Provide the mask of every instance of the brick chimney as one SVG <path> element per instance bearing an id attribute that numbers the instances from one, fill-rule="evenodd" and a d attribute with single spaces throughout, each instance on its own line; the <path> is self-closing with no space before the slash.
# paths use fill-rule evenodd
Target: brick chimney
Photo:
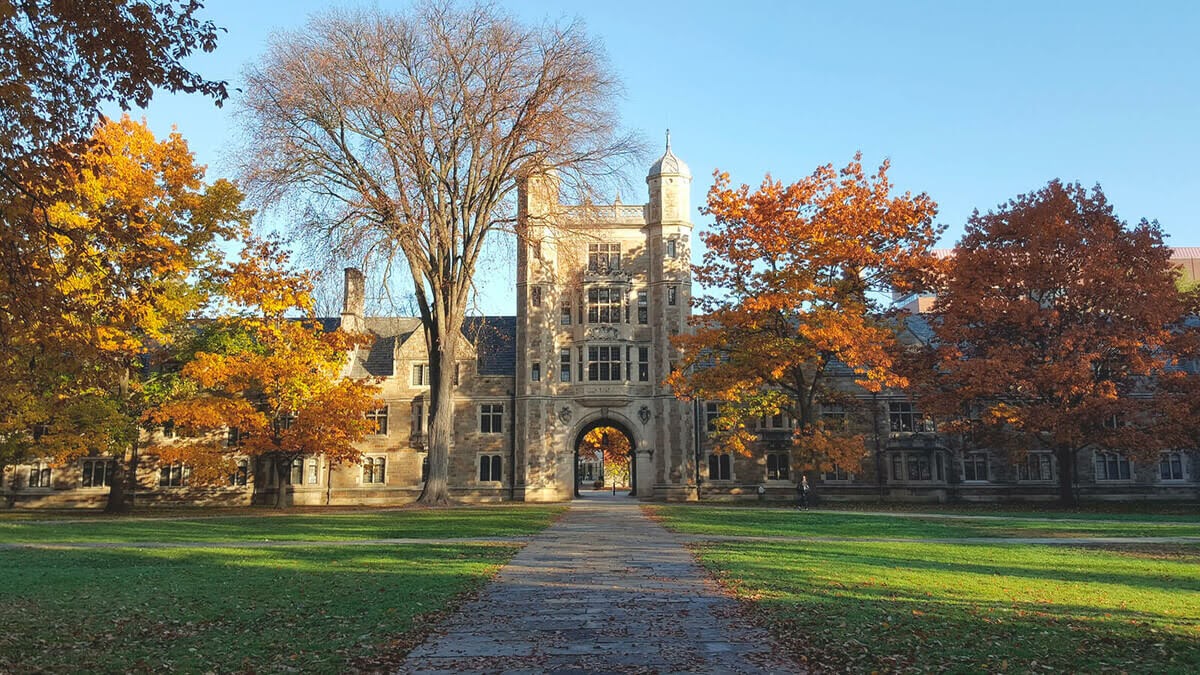
<path id="1" fill-rule="evenodd" d="M 357 268 L 349 267 L 344 270 L 344 284 L 343 307 L 341 318 L 341 328 L 349 332 L 365 332 L 364 318 L 365 298 L 365 281 L 363 273 Z"/>

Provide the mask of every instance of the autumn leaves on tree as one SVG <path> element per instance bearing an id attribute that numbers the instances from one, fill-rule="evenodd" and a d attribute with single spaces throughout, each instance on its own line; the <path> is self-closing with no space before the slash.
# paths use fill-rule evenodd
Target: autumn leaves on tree
<path id="1" fill-rule="evenodd" d="M 694 269 L 696 280 L 716 291 L 700 299 L 694 333 L 676 338 L 685 355 L 670 380 L 677 394 L 719 403 L 720 414 L 713 437 L 718 450 L 748 454 L 755 420 L 779 415 L 794 421 L 791 443 L 795 457 L 803 469 L 857 468 L 864 452 L 864 439 L 842 423 L 823 420 L 820 412 L 852 406 L 854 397 L 833 379 L 832 370 L 845 368 L 865 391 L 905 387 L 906 381 L 894 368 L 897 324 L 882 311 L 879 297 L 893 289 L 914 289 L 931 265 L 931 250 L 939 231 L 933 224 L 937 206 L 927 195 L 893 195 L 885 162 L 876 173 L 865 172 L 858 156 L 840 171 L 831 165 L 819 167 L 812 175 L 788 186 L 768 177 L 757 190 L 731 187 L 728 175 L 718 173 L 703 211 L 716 219 L 712 230 L 701 236 L 707 248 L 703 263 Z"/>

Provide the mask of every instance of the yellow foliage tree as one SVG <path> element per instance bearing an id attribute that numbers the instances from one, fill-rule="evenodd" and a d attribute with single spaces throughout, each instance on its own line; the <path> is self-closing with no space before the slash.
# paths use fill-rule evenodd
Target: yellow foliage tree
<path id="1" fill-rule="evenodd" d="M 220 351 L 199 351 L 181 370 L 185 394 L 152 409 L 146 419 L 158 425 L 172 420 L 183 439 L 151 448 L 165 460 L 181 461 L 192 466 L 192 479 L 200 483 L 218 483 L 227 479 L 234 455 L 267 458 L 277 473 L 277 506 L 286 506 L 287 484 L 293 462 L 307 456 L 322 455 L 332 464 L 361 461 L 361 454 L 355 446 L 370 430 L 365 414 L 379 406 L 377 386 L 372 382 L 341 377 L 350 350 L 369 339 L 339 331 L 327 332 L 315 321 L 286 316 L 290 312 L 312 313 L 311 279 L 287 271 L 287 255 L 276 242 L 254 241 L 225 277 L 222 295 L 232 313 L 216 322 L 206 330 L 240 336 L 222 343 L 229 347 Z M 231 446 L 226 443 L 225 429 L 237 429 L 240 442 Z"/>

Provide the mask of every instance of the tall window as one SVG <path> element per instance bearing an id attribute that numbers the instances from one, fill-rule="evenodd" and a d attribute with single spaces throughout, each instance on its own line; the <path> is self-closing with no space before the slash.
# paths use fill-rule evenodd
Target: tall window
<path id="1" fill-rule="evenodd" d="M 1159 475 L 1161 480 L 1184 480 L 1183 459 L 1182 452 L 1172 451 L 1162 453 L 1160 458 L 1159 469 Z"/>
<path id="2" fill-rule="evenodd" d="M 532 381 L 536 382 L 541 380 L 541 366 L 540 362 L 535 362 L 531 364 L 531 372 L 530 376 Z"/>
<path id="3" fill-rule="evenodd" d="M 673 285 L 667 287 L 667 295 L 668 305 L 673 306 L 677 305 L 677 297 L 678 287 Z"/>
<path id="4" fill-rule="evenodd" d="M 239 429 L 238 427 L 231 427 L 227 429 L 226 442 L 226 446 L 232 448 L 239 447 L 244 444 L 247 434 Z"/>
<path id="5" fill-rule="evenodd" d="M 535 307 L 540 307 L 542 303 L 542 287 L 536 285 L 531 287 L 530 292 L 530 297 L 531 305 Z"/>
<path id="6" fill-rule="evenodd" d="M 731 456 L 726 453 L 722 454 L 710 454 L 708 460 L 708 479 L 712 481 L 719 480 L 731 480 Z"/>
<path id="7" fill-rule="evenodd" d="M 648 292 L 645 290 L 639 290 L 637 293 L 637 324 L 648 324 Z"/>
<path id="8" fill-rule="evenodd" d="M 430 382 L 429 377 L 429 365 L 425 363 L 413 364 L 411 382 L 412 386 L 429 386 Z"/>
<path id="9" fill-rule="evenodd" d="M 427 425 L 428 408 L 422 399 L 413 400 L 412 408 L 411 435 L 418 437 L 424 435 Z"/>
<path id="10" fill-rule="evenodd" d="M 560 310 L 560 325 L 571 325 L 571 301 L 569 296 L 564 296 L 561 301 Z"/>
<path id="11" fill-rule="evenodd" d="M 767 479 L 772 480 L 787 480 L 789 477 L 789 455 L 786 453 L 768 453 L 766 458 L 767 460 Z"/>
<path id="12" fill-rule="evenodd" d="M 677 255 L 677 240 L 673 239 L 668 239 L 665 246 L 667 258 L 675 258 Z"/>
<path id="13" fill-rule="evenodd" d="M 423 483 L 428 480 L 429 470 L 429 462 L 428 455 L 423 455 L 421 462 L 420 477 L 420 481 Z"/>
<path id="14" fill-rule="evenodd" d="M 29 474 L 28 487 L 33 488 L 47 488 L 51 487 L 51 468 L 47 463 L 41 462 L 36 462 L 31 465 Z"/>
<path id="15" fill-rule="evenodd" d="M 706 430 L 709 432 L 713 432 L 717 431 L 717 420 L 719 416 L 719 406 L 717 402 L 710 402 L 705 402 L 705 408 Z"/>
<path id="16" fill-rule="evenodd" d="M 1127 457 L 1117 452 L 1095 452 L 1095 472 L 1096 480 L 1104 481 L 1129 480 L 1132 476 L 1131 465 Z"/>
<path id="17" fill-rule="evenodd" d="M 964 455 L 963 462 L 963 481 L 988 481 L 988 456 L 986 452 L 972 452 Z"/>
<path id="18" fill-rule="evenodd" d="M 304 462 L 303 458 L 296 458 L 291 461 L 290 465 L 288 483 L 294 485 L 301 485 L 303 482 L 303 476 Z"/>
<path id="19" fill-rule="evenodd" d="M 106 458 L 86 458 L 82 460 L 82 472 L 81 487 L 106 487 L 111 485 L 112 461 Z"/>
<path id="20" fill-rule="evenodd" d="M 181 462 L 170 462 L 172 463 L 160 465 L 159 487 L 179 487 L 186 486 L 189 482 L 191 471 L 192 468 Z"/>
<path id="21" fill-rule="evenodd" d="M 587 294 L 588 302 L 587 318 L 588 323 L 621 323 L 621 307 L 622 293 L 619 288 L 599 287 L 588 288 Z"/>
<path id="22" fill-rule="evenodd" d="M 560 349 L 560 364 L 559 371 L 560 381 L 565 382 L 569 382 L 571 379 L 571 352 L 569 348 Z"/>
<path id="23" fill-rule="evenodd" d="M 603 273 L 621 270 L 620 247 L 619 243 L 588 244 L 588 272 Z"/>
<path id="24" fill-rule="evenodd" d="M 249 464 L 247 459 L 241 459 L 237 461 L 235 471 L 230 474 L 230 486 L 246 486 L 248 482 Z"/>
<path id="25" fill-rule="evenodd" d="M 1027 454 L 1024 462 L 1017 464 L 1017 475 L 1019 481 L 1049 481 L 1053 479 L 1052 472 L 1052 457 L 1050 453 L 1040 452 L 1032 452 Z"/>
<path id="26" fill-rule="evenodd" d="M 927 419 L 916 407 L 911 401 L 890 401 L 889 406 L 889 416 L 890 428 L 892 432 L 931 432 L 935 430 L 932 420 Z"/>
<path id="27" fill-rule="evenodd" d="M 498 454 L 480 455 L 479 462 L 479 481 L 484 482 L 498 482 L 502 480 L 502 457 Z"/>
<path id="28" fill-rule="evenodd" d="M 502 433 L 502 428 L 503 412 L 504 408 L 503 404 L 481 404 L 480 409 L 480 433 Z"/>
<path id="29" fill-rule="evenodd" d="M 649 381 L 649 347 L 638 347 L 638 381 L 645 382 Z"/>
<path id="30" fill-rule="evenodd" d="M 365 484 L 385 484 L 385 480 L 386 458 L 381 456 L 364 458 L 362 468 L 363 472 L 361 481 Z"/>
<path id="31" fill-rule="evenodd" d="M 619 346 L 589 346 L 587 350 L 588 355 L 587 364 L 589 381 L 621 381 L 621 350 Z"/>
<path id="32" fill-rule="evenodd" d="M 388 407 L 385 406 L 368 412 L 366 416 L 371 435 L 387 436 L 388 432 Z"/>
<path id="33" fill-rule="evenodd" d="M 311 458 L 307 460 L 305 476 L 305 480 L 306 484 L 314 485 L 319 483 L 319 473 L 318 460 L 315 458 Z"/>

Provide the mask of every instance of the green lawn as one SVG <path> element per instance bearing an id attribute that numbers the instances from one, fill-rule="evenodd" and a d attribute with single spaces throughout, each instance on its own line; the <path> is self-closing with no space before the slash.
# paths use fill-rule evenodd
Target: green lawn
<path id="1" fill-rule="evenodd" d="M 654 506 L 653 511 L 668 526 L 688 534 L 711 535 L 740 535 L 812 537 L 889 538 L 924 538 L 951 539 L 981 537 L 1079 537 L 1200 536 L 1200 522 L 1174 522 L 1158 519 L 1152 522 L 1114 521 L 1058 516 L 1051 520 L 1032 515 L 1000 517 L 984 519 L 947 517 L 925 518 L 912 514 L 900 516 L 874 515 L 850 512 L 818 513 L 775 507 L 734 507 L 699 505 Z"/>
<path id="2" fill-rule="evenodd" d="M 776 542 L 708 542 L 693 547 L 701 563 L 744 600 L 791 654 L 814 671 L 945 672 L 1200 672 L 1200 546 L 1184 544 L 1088 547 L 970 543 L 882 542 Z M 791 536 L 919 537 L 998 536 L 980 523 L 757 509 L 655 507 L 665 522 L 678 531 Z M 1053 524 L 1054 534 L 1095 530 L 1098 535 L 1131 535 L 1127 525 L 1080 521 Z M 1137 532 L 1160 535 L 1163 525 L 1136 528 Z M 1005 521 L 995 526 L 1003 533 L 1022 525 Z"/>
<path id="3" fill-rule="evenodd" d="M 0 672 L 276 672 L 281 671 L 340 672 L 352 667 L 369 670 L 395 670 L 397 661 L 429 618 L 462 593 L 479 586 L 519 548 L 515 545 L 441 545 L 296 547 L 261 549 L 187 548 L 168 549 L 0 550 L 0 604 L 5 618 L 0 637 Z"/>
<path id="4" fill-rule="evenodd" d="M 503 537 L 533 534 L 550 524 L 563 510 L 562 506 L 505 505 L 438 509 L 403 509 L 375 512 L 362 512 L 277 515 L 272 511 L 233 516 L 180 518 L 145 518 L 123 519 L 96 517 L 73 520 L 31 521 L 27 518 L 14 519 L 0 518 L 0 543 L 127 542 L 243 542 L 266 541 L 339 541 L 359 539 L 487 537 Z"/>

